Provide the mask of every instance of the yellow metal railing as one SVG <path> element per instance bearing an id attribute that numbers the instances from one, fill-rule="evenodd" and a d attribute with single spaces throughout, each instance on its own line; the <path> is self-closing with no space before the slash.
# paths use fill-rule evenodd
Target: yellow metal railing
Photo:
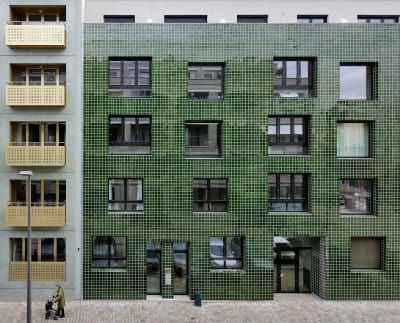
<path id="1" fill-rule="evenodd" d="M 66 275 L 66 262 L 32 262 L 32 281 L 65 281 Z M 27 262 L 15 262 L 9 261 L 9 281 L 25 281 L 27 278 Z"/>
<path id="2" fill-rule="evenodd" d="M 66 208 L 65 203 L 32 203 L 32 227 L 64 227 L 66 220 Z M 27 227 L 27 207 L 26 203 L 14 202 L 9 202 L 6 212 L 6 225 L 12 227 Z"/>
<path id="3" fill-rule="evenodd" d="M 66 48 L 66 29 L 64 24 L 42 24 L 38 25 L 30 24 L 22 24 L 19 22 L 12 22 L 6 26 L 6 45 L 12 48 Z"/>
<path id="4" fill-rule="evenodd" d="M 23 85 L 7 84 L 6 89 L 6 105 L 11 106 L 65 106 L 65 85 Z"/>
<path id="5" fill-rule="evenodd" d="M 7 149 L 6 156 L 6 165 L 9 166 L 64 166 L 66 158 L 66 151 L 65 146 L 52 146 L 48 145 L 35 146 L 25 145 L 25 143 L 10 143 Z"/>

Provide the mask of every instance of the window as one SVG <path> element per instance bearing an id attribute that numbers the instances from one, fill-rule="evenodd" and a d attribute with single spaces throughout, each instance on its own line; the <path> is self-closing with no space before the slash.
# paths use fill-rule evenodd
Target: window
<path id="1" fill-rule="evenodd" d="M 313 60 L 304 58 L 302 59 L 275 59 L 274 62 L 275 73 L 274 90 L 275 97 L 288 98 L 302 98 L 311 97 L 314 95 L 313 90 Z"/>
<path id="2" fill-rule="evenodd" d="M 236 236 L 234 237 L 210 237 L 210 260 L 212 268 L 227 269 L 238 269 L 243 268 L 243 252 L 244 238 Z"/>
<path id="3" fill-rule="evenodd" d="M 219 64 L 202 65 L 194 64 L 189 64 L 188 69 L 189 76 L 188 87 L 188 93 L 189 99 L 193 99 L 218 100 L 223 99 L 224 66 L 225 65 Z"/>
<path id="4" fill-rule="evenodd" d="M 221 122 L 188 122 L 185 124 L 186 146 L 186 156 L 193 157 L 219 157 L 221 154 Z"/>
<path id="5" fill-rule="evenodd" d="M 149 97 L 151 94 L 151 59 L 147 58 L 122 58 L 114 57 L 109 59 L 109 95 L 115 97 Z"/>
<path id="6" fill-rule="evenodd" d="M 267 23 L 268 21 L 268 16 L 266 15 L 237 15 L 237 23 Z"/>
<path id="7" fill-rule="evenodd" d="M 126 239 L 126 237 L 120 236 L 97 236 L 93 237 L 92 244 L 92 268 L 126 268 L 127 264 Z"/>
<path id="8" fill-rule="evenodd" d="M 66 70 L 65 65 L 45 65 L 41 66 L 31 65 L 12 65 L 11 69 L 12 75 L 12 84 L 15 85 L 38 86 L 60 86 L 65 85 L 66 79 Z"/>
<path id="9" fill-rule="evenodd" d="M 308 179 L 306 174 L 269 174 L 269 210 L 275 212 L 296 212 L 308 211 Z"/>
<path id="10" fill-rule="evenodd" d="M 151 118 L 144 116 L 111 116 L 109 119 L 109 154 L 150 154 L 151 150 Z"/>
<path id="11" fill-rule="evenodd" d="M 358 22 L 361 23 L 398 23 L 399 16 L 397 15 L 358 15 Z"/>
<path id="12" fill-rule="evenodd" d="M 383 258 L 385 246 L 384 240 L 383 238 L 369 237 L 359 237 L 355 238 L 351 238 L 351 269 L 363 269 L 382 270 L 384 266 L 384 260 Z"/>
<path id="13" fill-rule="evenodd" d="M 12 145 L 21 146 L 65 146 L 65 140 L 66 124 L 63 122 L 28 122 L 11 122 L 11 139 Z"/>
<path id="14" fill-rule="evenodd" d="M 195 179 L 193 182 L 193 212 L 226 212 L 227 208 L 227 179 Z"/>
<path id="15" fill-rule="evenodd" d="M 143 211 L 143 184 L 141 179 L 109 179 L 109 194 L 108 211 Z"/>
<path id="16" fill-rule="evenodd" d="M 32 238 L 31 243 L 31 260 L 35 262 L 65 262 L 66 258 L 65 247 L 65 238 Z M 10 261 L 14 262 L 23 261 L 27 261 L 27 238 L 10 238 Z"/>
<path id="17" fill-rule="evenodd" d="M 337 157 L 370 157 L 370 123 L 362 122 L 355 123 L 351 122 L 339 122 L 337 125 Z"/>
<path id="18" fill-rule="evenodd" d="M 326 15 L 298 15 L 297 17 L 297 21 L 298 23 L 311 24 L 327 23 L 327 20 L 328 16 Z"/>
<path id="19" fill-rule="evenodd" d="M 66 196 L 66 186 L 65 181 L 61 180 L 32 180 L 31 185 L 31 200 L 32 206 L 60 206 L 65 204 Z M 11 186 L 11 200 L 10 198 L 11 205 L 20 206 L 26 206 L 26 180 L 11 180 L 10 184 Z"/>
<path id="20" fill-rule="evenodd" d="M 268 137 L 269 141 L 268 152 L 269 155 L 298 155 L 307 154 L 307 117 L 301 117 L 277 116 L 268 118 Z"/>
<path id="21" fill-rule="evenodd" d="M 372 214 L 372 200 L 373 184 L 371 180 L 359 179 L 342 179 L 340 182 L 340 214 L 353 215 L 357 215 Z"/>
<path id="22" fill-rule="evenodd" d="M 340 65 L 340 100 L 370 100 L 375 98 L 373 86 L 374 80 L 374 64 L 357 64 L 348 63 Z"/>
<path id="23" fill-rule="evenodd" d="M 165 15 L 164 18 L 164 23 L 207 23 L 207 15 Z"/>
<path id="24" fill-rule="evenodd" d="M 104 15 L 104 23 L 135 23 L 135 16 L 133 15 Z"/>
<path id="25" fill-rule="evenodd" d="M 46 7 L 42 6 L 38 7 L 22 6 L 11 6 L 11 19 L 14 24 L 19 24 L 42 25 L 40 24 L 52 25 L 62 23 L 66 21 L 66 7 L 64 6 L 59 7 L 53 6 Z"/>

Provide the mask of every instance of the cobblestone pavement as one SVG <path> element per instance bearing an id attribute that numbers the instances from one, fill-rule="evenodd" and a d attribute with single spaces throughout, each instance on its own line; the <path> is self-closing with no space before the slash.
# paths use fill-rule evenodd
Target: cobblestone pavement
<path id="1" fill-rule="evenodd" d="M 196 323 L 215 322 L 219 323 L 254 322 L 259 323 L 275 322 L 284 323 L 288 322 L 299 323 L 303 322 L 312 323 L 359 323 L 377 323 L 384 322 L 393 323 L 400 322 L 400 302 L 390 301 L 349 301 L 345 302 L 339 301 L 324 301 L 313 295 L 291 295 L 277 294 L 274 301 L 254 302 L 204 302 L 202 307 L 194 307 L 192 302 L 184 301 L 80 301 L 68 302 L 66 308 L 66 317 L 58 320 L 62 322 L 81 323 L 101 323 L 105 322 L 132 323 Z M 24 303 L 4 303 L 0 304 L 0 323 L 26 322 L 25 312 L 26 308 Z M 49 322 L 44 319 L 44 303 L 34 302 L 33 307 L 33 322 Z"/>

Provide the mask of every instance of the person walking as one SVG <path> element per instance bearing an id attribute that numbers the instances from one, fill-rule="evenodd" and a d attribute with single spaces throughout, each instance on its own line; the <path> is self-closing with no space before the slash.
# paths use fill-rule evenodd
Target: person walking
<path id="1" fill-rule="evenodd" d="M 64 310 L 65 306 L 65 299 L 64 292 L 60 285 L 56 285 L 56 291 L 55 302 L 57 302 L 57 315 L 61 318 L 65 316 Z"/>

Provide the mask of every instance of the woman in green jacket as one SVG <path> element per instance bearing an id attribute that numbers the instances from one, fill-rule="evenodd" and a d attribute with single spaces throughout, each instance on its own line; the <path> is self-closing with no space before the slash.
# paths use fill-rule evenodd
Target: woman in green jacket
<path id="1" fill-rule="evenodd" d="M 58 303 L 57 304 L 57 315 L 60 317 L 64 317 L 65 298 L 63 289 L 58 285 L 56 285 L 56 293 L 54 302 Z"/>

